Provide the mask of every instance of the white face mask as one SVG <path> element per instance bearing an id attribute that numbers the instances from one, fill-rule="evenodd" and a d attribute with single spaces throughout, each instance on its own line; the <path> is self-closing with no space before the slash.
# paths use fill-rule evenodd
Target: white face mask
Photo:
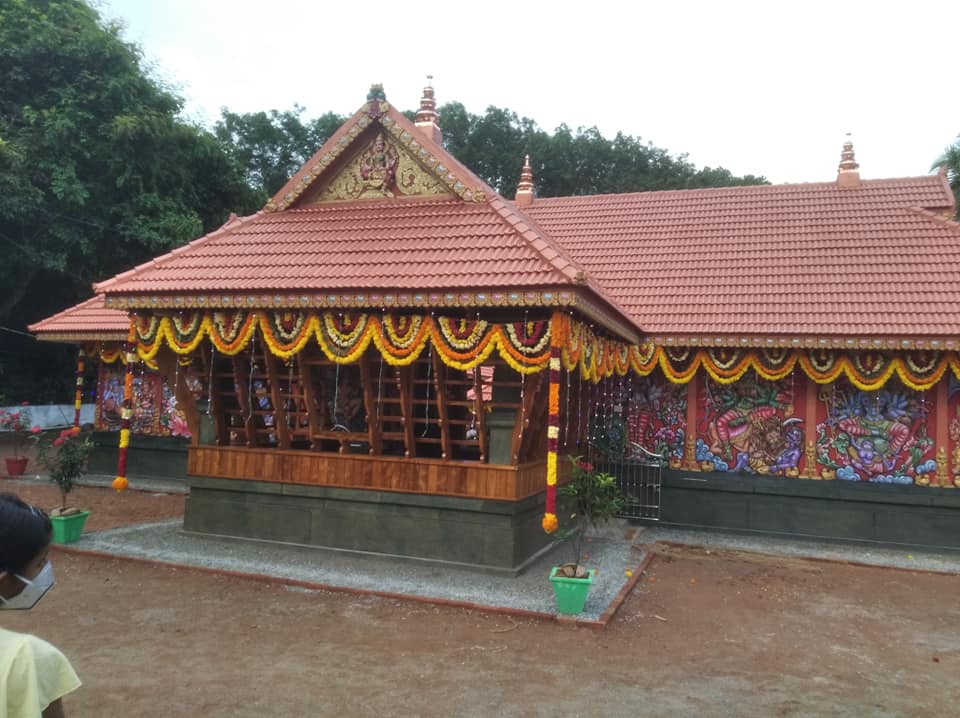
<path id="1" fill-rule="evenodd" d="M 15 597 L 8 599 L 0 597 L 0 609 L 21 610 L 32 609 L 47 592 L 52 588 L 55 583 L 52 564 L 48 561 L 36 577 L 32 581 L 17 574 L 13 575 L 25 585 L 24 590 Z"/>

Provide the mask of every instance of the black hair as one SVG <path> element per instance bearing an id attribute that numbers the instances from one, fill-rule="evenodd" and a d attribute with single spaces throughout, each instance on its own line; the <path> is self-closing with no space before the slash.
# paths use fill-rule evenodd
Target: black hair
<path id="1" fill-rule="evenodd" d="M 0 493 L 0 571 L 15 573 L 22 573 L 28 565 L 51 542 L 52 528 L 50 520 L 44 512 L 27 504 L 13 493 Z"/>

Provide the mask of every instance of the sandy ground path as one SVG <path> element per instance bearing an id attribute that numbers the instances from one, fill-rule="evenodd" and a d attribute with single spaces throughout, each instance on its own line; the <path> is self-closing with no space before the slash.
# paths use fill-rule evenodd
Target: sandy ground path
<path id="1" fill-rule="evenodd" d="M 55 643 L 70 656 L 85 685 L 66 702 L 72 718 L 135 716 L 659 716 L 951 716 L 960 702 L 960 577 L 691 548 L 663 548 L 611 624 L 603 632 L 527 619 L 386 599 L 312 591 L 116 559 L 56 553 L 57 586 L 32 612 L 4 612 L 0 619 L 7 628 L 32 631 Z"/>

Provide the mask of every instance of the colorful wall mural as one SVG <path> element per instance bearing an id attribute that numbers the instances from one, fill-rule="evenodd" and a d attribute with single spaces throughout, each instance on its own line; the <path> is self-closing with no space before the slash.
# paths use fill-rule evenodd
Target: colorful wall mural
<path id="1" fill-rule="evenodd" d="M 158 373 L 146 370 L 134 377 L 133 386 L 134 401 L 131 428 L 132 433 L 155 436 L 176 436 L 189 438 L 191 434 L 184 415 L 177 405 L 177 401 L 165 378 Z M 118 362 L 113 364 L 101 363 L 99 368 L 94 428 L 101 431 L 119 431 L 121 422 L 121 411 L 124 399 L 124 365 Z"/>
<path id="2" fill-rule="evenodd" d="M 930 394 L 905 388 L 897 380 L 891 380 L 883 390 L 865 392 L 842 380 L 821 388 L 818 401 L 826 407 L 825 417 L 817 426 L 817 461 L 840 480 L 903 484 L 926 483 L 937 469 L 934 453 L 934 441 L 930 433 L 929 420 L 932 409 Z"/>
<path id="3" fill-rule="evenodd" d="M 698 400 L 699 420 L 695 457 L 703 470 L 741 472 L 769 475 L 798 476 L 804 438 L 806 430 L 804 419 L 796 416 L 798 388 L 793 378 L 774 382 L 761 379 L 750 372 L 734 383 L 722 385 L 707 378 Z"/>
<path id="4" fill-rule="evenodd" d="M 600 406 L 590 427 L 590 444 L 611 456 L 629 454 L 631 443 L 669 458 L 670 466 L 714 472 L 829 479 L 872 483 L 937 485 L 938 457 L 936 442 L 936 390 L 920 391 L 904 386 L 895 376 L 880 390 L 864 391 L 843 378 L 829 384 L 817 384 L 797 372 L 777 381 L 768 381 L 749 371 L 734 383 L 719 383 L 705 376 L 689 386 L 671 383 L 658 371 L 647 377 L 622 382 L 612 388 L 599 388 L 590 402 Z M 952 465 L 951 484 L 960 468 L 960 382 L 951 376 L 948 395 L 949 443 L 942 441 L 940 464 Z M 696 438 L 686 442 L 689 396 L 695 396 Z M 694 450 L 685 458 L 685 448 Z"/>
<path id="5" fill-rule="evenodd" d="M 627 433 L 629 441 L 636 443 L 648 451 L 665 456 L 676 462 L 682 459 L 686 428 L 687 392 L 684 386 L 671 383 L 659 374 L 636 379 L 632 384 L 632 391 L 627 408 Z"/>

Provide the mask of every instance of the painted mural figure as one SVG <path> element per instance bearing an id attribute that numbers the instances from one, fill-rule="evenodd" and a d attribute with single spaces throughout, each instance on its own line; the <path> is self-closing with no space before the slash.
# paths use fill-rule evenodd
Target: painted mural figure
<path id="1" fill-rule="evenodd" d="M 818 459 L 834 473 L 837 479 L 883 483 L 913 483 L 919 477 L 933 473 L 937 469 L 932 454 L 933 440 L 927 435 L 926 422 L 927 411 L 920 394 L 904 389 L 889 389 L 871 392 L 843 388 L 828 399 L 828 419 L 818 427 Z"/>
<path id="2" fill-rule="evenodd" d="M 794 392 L 782 382 L 763 382 L 745 376 L 740 382 L 708 391 L 705 409 L 705 438 L 697 439 L 697 459 L 705 469 L 720 471 L 742 471 L 761 474 L 797 475 L 802 452 L 803 434 L 801 419 L 794 417 Z"/>
<path id="3" fill-rule="evenodd" d="M 639 445 L 648 451 L 668 457 L 676 461 L 682 460 L 684 439 L 686 431 L 686 415 L 687 407 L 686 390 L 684 386 L 670 384 L 663 379 L 658 382 L 650 377 L 635 383 L 629 402 L 627 420 L 627 434 L 629 441 Z"/>
<path id="4" fill-rule="evenodd" d="M 801 420 L 797 418 L 789 418 L 784 423 L 785 430 L 782 435 L 784 446 L 776 460 L 770 467 L 770 473 L 786 472 L 798 466 L 802 452 L 803 432 L 798 424 Z"/>

